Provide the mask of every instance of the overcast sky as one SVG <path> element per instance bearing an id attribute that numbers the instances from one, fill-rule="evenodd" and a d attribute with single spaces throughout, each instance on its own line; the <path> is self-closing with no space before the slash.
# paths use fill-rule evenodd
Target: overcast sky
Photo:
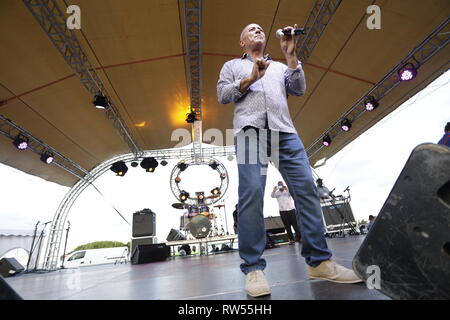
<path id="1" fill-rule="evenodd" d="M 336 188 L 335 195 L 340 194 L 349 185 L 352 197 L 351 205 L 356 219 L 367 219 L 369 214 L 377 215 L 414 147 L 425 142 L 436 143 L 442 137 L 445 124 L 450 120 L 450 72 L 448 71 L 422 91 L 408 101 L 338 153 L 316 172 L 324 181 L 330 190 Z M 132 228 L 113 210 L 112 205 L 131 223 L 133 212 L 146 208 L 152 209 L 156 214 L 156 233 L 159 242 L 164 242 L 171 228 L 179 229 L 182 210 L 172 208 L 171 204 L 177 202 L 170 189 L 169 178 L 176 161 L 172 159 L 166 167 L 159 165 L 154 173 L 146 173 L 140 167 L 134 168 L 130 166 L 127 174 L 123 177 L 118 177 L 110 170 L 94 182 L 104 197 L 93 188 L 88 186 L 75 202 L 67 218 L 71 223 L 67 251 L 73 250 L 76 246 L 94 241 L 108 240 L 126 242 L 130 241 Z M 19 171 L 13 168 L 0 164 L 0 193 L 1 197 L 0 216 L 0 229 L 33 229 L 37 221 L 45 222 L 51 221 L 59 204 L 69 189 Z M 213 209 L 223 218 L 217 223 L 232 232 L 232 212 L 237 201 L 237 169 L 235 160 L 230 161 L 225 158 L 218 158 L 227 168 L 230 178 L 229 188 L 224 197 L 227 216 L 227 224 L 224 218 L 224 210 Z M 216 186 L 217 174 L 208 167 L 187 170 L 183 176 L 183 187 L 194 192 L 190 187 L 196 183 L 196 188 L 204 188 L 206 194 Z M 269 197 L 272 188 L 281 177 L 275 169 L 269 166 L 266 188 L 264 216 L 279 216 L 277 201 Z"/>

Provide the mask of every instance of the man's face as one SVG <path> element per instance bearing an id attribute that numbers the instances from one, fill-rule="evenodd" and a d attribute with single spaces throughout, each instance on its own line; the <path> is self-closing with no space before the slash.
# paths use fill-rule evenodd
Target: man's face
<path id="1" fill-rule="evenodd" d="M 265 38 L 265 34 L 263 30 L 259 25 L 255 24 L 250 24 L 244 28 L 241 34 L 240 44 L 243 49 L 249 48 L 253 48 L 259 46 L 260 46 L 264 47 L 266 39 Z"/>

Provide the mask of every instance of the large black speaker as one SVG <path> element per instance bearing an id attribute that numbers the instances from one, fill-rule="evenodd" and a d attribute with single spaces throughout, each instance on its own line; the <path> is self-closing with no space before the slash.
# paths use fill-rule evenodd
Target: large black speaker
<path id="1" fill-rule="evenodd" d="M 132 238 L 131 241 L 131 251 L 129 252 L 133 253 L 135 249 L 138 245 L 144 245 L 153 244 L 156 242 L 155 237 L 142 237 L 138 238 Z"/>
<path id="2" fill-rule="evenodd" d="M 133 237 L 154 236 L 156 232 L 156 214 L 152 210 L 148 209 L 144 209 L 134 213 L 133 216 L 132 235 Z"/>
<path id="3" fill-rule="evenodd" d="M 379 268 L 379 290 L 388 296 L 395 299 L 450 299 L 450 148 L 441 145 L 429 144 L 421 144 L 414 149 L 375 221 L 355 257 L 353 261 L 353 268 L 359 277 L 376 284 L 376 274 L 370 266 L 375 266 Z"/>
<path id="4" fill-rule="evenodd" d="M 164 244 L 152 244 L 148 245 L 138 245 L 132 254 L 131 259 L 131 264 L 141 264 L 159 261 L 163 261 L 167 259 L 170 255 L 170 247 Z"/>
<path id="5" fill-rule="evenodd" d="M 24 271 L 24 267 L 14 258 L 2 258 L 0 261 L 0 274 L 4 277 L 14 276 L 14 275 L 23 271 Z"/>
<path id="6" fill-rule="evenodd" d="M 0 300 L 22 300 L 21 296 L 16 292 L 13 289 L 0 275 Z"/>
<path id="7" fill-rule="evenodd" d="M 173 241 L 186 240 L 186 238 L 180 231 L 175 229 L 171 229 L 166 239 L 168 241 Z"/>

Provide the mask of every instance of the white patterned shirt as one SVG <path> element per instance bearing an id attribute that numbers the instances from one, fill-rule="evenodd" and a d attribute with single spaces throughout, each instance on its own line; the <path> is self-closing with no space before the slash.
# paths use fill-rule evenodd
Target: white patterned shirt
<path id="1" fill-rule="evenodd" d="M 287 100 L 288 95 L 298 96 L 303 95 L 306 89 L 306 83 L 303 69 L 300 61 L 295 69 L 288 68 L 288 66 L 280 62 L 272 61 L 266 71 L 264 76 L 250 86 L 245 93 L 241 93 L 239 89 L 241 80 L 250 76 L 254 64 L 250 55 L 245 54 L 240 58 L 234 59 L 227 62 L 222 67 L 217 85 L 217 95 L 218 101 L 222 104 L 227 104 L 234 102 L 235 105 L 233 122 L 234 134 L 237 134 L 240 130 L 246 126 L 252 126 L 258 128 L 265 128 L 266 118 L 270 130 L 291 133 L 297 133 L 292 121 L 289 111 Z M 271 59 L 266 54 L 265 59 Z"/>
<path id="2" fill-rule="evenodd" d="M 295 209 L 294 201 L 293 200 L 288 190 L 286 190 L 282 192 L 278 190 L 276 191 L 271 193 L 271 197 L 277 199 L 278 201 L 279 207 L 279 211 L 289 211 Z"/>

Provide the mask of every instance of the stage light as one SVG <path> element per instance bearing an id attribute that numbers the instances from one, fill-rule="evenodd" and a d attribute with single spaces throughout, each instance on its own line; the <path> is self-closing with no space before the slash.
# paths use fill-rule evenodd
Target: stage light
<path id="1" fill-rule="evenodd" d="M 219 195 L 221 193 L 219 188 L 217 187 L 211 190 L 211 194 L 215 195 Z"/>
<path id="2" fill-rule="evenodd" d="M 158 163 L 154 157 L 148 157 L 146 158 L 145 158 L 141 161 L 140 166 L 146 170 L 146 172 L 154 172 L 156 168 L 158 165 Z"/>
<path id="3" fill-rule="evenodd" d="M 160 163 L 162 166 L 165 166 L 169 163 L 167 161 L 163 159 Z"/>
<path id="4" fill-rule="evenodd" d="M 47 164 L 49 164 L 53 162 L 54 158 L 53 154 L 49 152 L 45 152 L 41 155 L 40 160 L 43 162 Z"/>
<path id="5" fill-rule="evenodd" d="M 197 119 L 196 120 L 196 115 L 193 111 L 187 114 L 186 122 L 189 123 L 194 123 Z"/>
<path id="6" fill-rule="evenodd" d="M 101 109 L 106 109 L 104 108 L 108 107 L 108 101 L 106 97 L 100 94 L 96 95 L 95 95 L 93 103 L 95 107 Z"/>
<path id="7" fill-rule="evenodd" d="M 13 144 L 16 148 L 20 150 L 24 150 L 28 148 L 29 142 L 29 138 L 21 134 L 18 134 L 16 138 L 14 139 Z"/>
<path id="8" fill-rule="evenodd" d="M 327 147 L 330 145 L 332 140 L 331 139 L 329 135 L 327 135 L 329 134 L 325 135 L 322 141 L 323 145 Z"/>
<path id="9" fill-rule="evenodd" d="M 401 81 L 409 81 L 415 78 L 417 74 L 417 70 L 415 66 L 411 63 L 408 63 L 406 64 L 398 70 L 398 74 L 400 82 Z"/>
<path id="10" fill-rule="evenodd" d="M 343 131 L 347 132 L 351 129 L 352 125 L 352 123 L 349 119 L 345 118 L 341 123 L 341 127 Z"/>
<path id="11" fill-rule="evenodd" d="M 179 184 L 177 183 L 181 182 L 181 178 L 180 177 L 176 177 L 175 180 L 176 183 Z"/>
<path id="12" fill-rule="evenodd" d="M 181 170 L 179 171 L 184 171 L 188 166 L 186 163 L 182 162 L 180 162 L 181 163 L 178 163 L 177 167 Z"/>
<path id="13" fill-rule="evenodd" d="M 231 155 L 230 154 L 227 158 L 227 160 L 232 161 L 234 160 L 234 157 Z"/>
<path id="14" fill-rule="evenodd" d="M 225 173 L 221 173 L 220 176 L 220 177 L 222 180 L 226 178 L 226 174 Z"/>
<path id="15" fill-rule="evenodd" d="M 120 161 L 113 163 L 110 169 L 111 171 L 115 172 L 117 176 L 124 176 L 128 170 L 128 168 L 125 163 L 126 162 Z"/>
<path id="16" fill-rule="evenodd" d="M 364 102 L 365 107 L 366 111 L 372 111 L 376 109 L 379 105 L 378 101 L 372 96 L 368 96 Z"/>
<path id="17" fill-rule="evenodd" d="M 215 161 L 213 161 L 209 163 L 209 166 L 214 170 L 216 170 L 218 166 L 217 162 Z"/>
<path id="18" fill-rule="evenodd" d="M 181 202 L 185 202 L 189 197 L 189 193 L 183 190 L 184 191 L 181 191 L 179 198 Z"/>

